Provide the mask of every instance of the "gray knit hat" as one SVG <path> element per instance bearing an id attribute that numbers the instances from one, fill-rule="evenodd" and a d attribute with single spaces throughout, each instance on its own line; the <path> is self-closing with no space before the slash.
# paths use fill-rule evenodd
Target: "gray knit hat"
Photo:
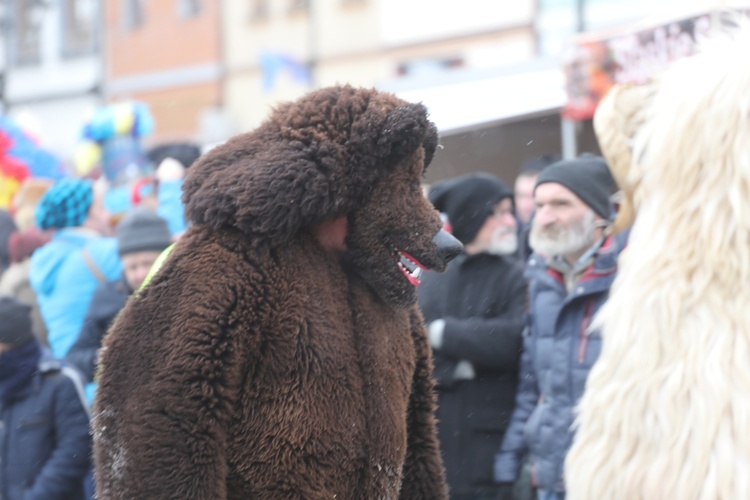
<path id="1" fill-rule="evenodd" d="M 0 343 L 18 346 L 25 344 L 34 339 L 30 314 L 31 307 L 9 296 L 2 296 L 0 299 Z"/>
<path id="2" fill-rule="evenodd" d="M 120 255 L 144 251 L 164 251 L 171 243 L 171 235 L 166 220 L 146 208 L 137 208 L 126 214 L 116 228 L 116 235 L 118 243 L 118 251 Z"/>
<path id="3" fill-rule="evenodd" d="M 604 159 L 595 155 L 586 153 L 572 160 L 563 160 L 553 164 L 542 171 L 537 180 L 535 188 L 544 183 L 557 183 L 563 185 L 575 194 L 596 213 L 605 219 L 611 219 L 614 213 L 613 207 L 610 202 L 610 197 L 616 188 L 616 184 Z"/>

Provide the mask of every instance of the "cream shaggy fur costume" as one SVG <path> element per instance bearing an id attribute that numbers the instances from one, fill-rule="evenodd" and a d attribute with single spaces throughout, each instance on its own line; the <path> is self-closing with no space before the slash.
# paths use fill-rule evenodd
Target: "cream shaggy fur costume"
<path id="1" fill-rule="evenodd" d="M 604 340 L 602 353 L 588 380 L 587 389 L 580 403 L 577 435 L 566 464 L 566 483 L 569 500 L 750 499 L 750 63 L 750 36 L 746 30 L 732 41 L 716 42 L 699 55 L 676 64 L 651 88 L 619 88 L 609 95 L 598 112 L 595 124 L 604 151 L 637 216 L 627 248 L 620 258 L 619 275 L 594 327 L 600 327 Z"/>

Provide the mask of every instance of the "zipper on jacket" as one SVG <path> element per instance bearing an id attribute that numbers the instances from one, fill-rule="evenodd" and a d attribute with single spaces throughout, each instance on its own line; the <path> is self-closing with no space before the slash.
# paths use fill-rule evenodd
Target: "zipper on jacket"
<path id="1" fill-rule="evenodd" d="M 587 304 L 584 316 L 581 325 L 580 333 L 579 337 L 578 356 L 577 362 L 582 365 L 585 361 L 589 339 L 589 335 L 587 334 L 587 330 L 590 324 L 594 305 L 594 300 L 590 300 Z"/>

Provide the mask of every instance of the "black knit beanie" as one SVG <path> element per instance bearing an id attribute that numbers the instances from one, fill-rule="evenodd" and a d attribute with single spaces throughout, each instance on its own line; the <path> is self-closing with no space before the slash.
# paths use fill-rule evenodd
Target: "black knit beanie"
<path id="1" fill-rule="evenodd" d="M 25 344 L 34 338 L 32 331 L 31 319 L 30 315 L 31 307 L 9 296 L 2 296 L 0 299 L 0 343 L 18 346 Z"/>
<path id="2" fill-rule="evenodd" d="M 480 172 L 461 176 L 438 183 L 430 191 L 428 197 L 437 210 L 447 215 L 454 236 L 464 244 L 472 242 L 497 203 L 505 198 L 513 198 L 513 192 L 504 182 L 492 174 Z"/>
<path id="3" fill-rule="evenodd" d="M 563 160 L 550 165 L 539 174 L 535 188 L 544 183 L 557 183 L 563 185 L 575 194 L 596 213 L 606 219 L 612 219 L 613 211 L 610 201 L 610 197 L 616 186 L 615 182 L 604 159 L 598 156 L 586 153 L 572 160 Z"/>

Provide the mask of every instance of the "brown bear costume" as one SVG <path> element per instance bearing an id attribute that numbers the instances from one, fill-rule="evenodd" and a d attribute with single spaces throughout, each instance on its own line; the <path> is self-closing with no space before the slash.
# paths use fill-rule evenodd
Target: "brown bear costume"
<path id="1" fill-rule="evenodd" d="M 347 87 L 318 90 L 295 102 L 279 106 L 262 126 L 211 151 L 190 169 L 183 189 L 187 215 L 194 222 L 150 284 L 127 304 L 104 342 L 99 390 L 95 405 L 94 431 L 97 493 L 99 499 L 245 499 L 249 498 L 440 499 L 448 496 L 435 428 L 431 354 L 414 292 L 422 267 L 440 270 L 460 251 L 460 244 L 441 229 L 441 218 L 422 194 L 419 182 L 437 147 L 437 134 L 422 105 L 406 103 L 389 94 Z"/>

